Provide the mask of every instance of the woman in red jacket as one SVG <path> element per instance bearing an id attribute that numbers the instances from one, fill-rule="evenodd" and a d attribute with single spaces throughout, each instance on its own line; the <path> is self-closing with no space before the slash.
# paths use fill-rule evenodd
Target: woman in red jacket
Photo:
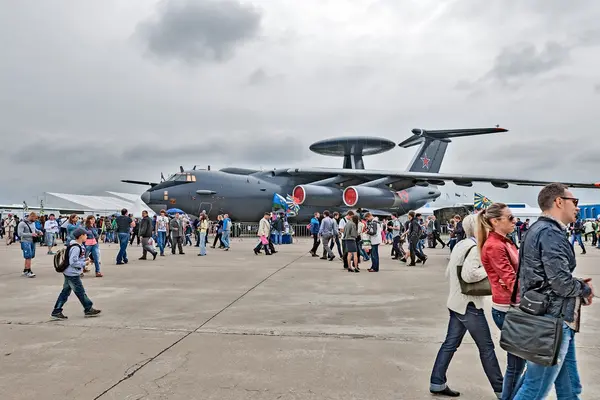
<path id="1" fill-rule="evenodd" d="M 510 307 L 512 291 L 516 280 L 519 258 L 518 250 L 515 245 L 507 236 L 514 231 L 516 220 L 508 206 L 502 203 L 495 203 L 478 214 L 478 244 L 480 251 L 482 264 L 486 271 L 492 290 L 492 316 L 497 327 L 501 330 L 507 312 Z M 507 369 L 504 377 L 502 399 L 511 400 L 516 393 L 517 386 L 526 363 L 524 360 L 508 352 L 507 359 Z"/>

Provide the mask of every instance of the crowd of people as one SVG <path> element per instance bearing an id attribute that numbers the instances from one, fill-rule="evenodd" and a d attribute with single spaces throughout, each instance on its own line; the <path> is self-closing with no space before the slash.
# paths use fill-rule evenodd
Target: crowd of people
<path id="1" fill-rule="evenodd" d="M 314 243 L 309 253 L 318 258 L 319 247 L 323 246 L 321 260 L 336 260 L 335 249 L 347 272 L 360 272 L 360 262 L 372 261 L 368 272 L 379 272 L 379 245 L 391 244 L 391 257 L 414 266 L 427 263 L 428 258 L 423 251 L 424 247 L 449 246 L 451 250 L 446 272 L 449 282 L 448 308 L 449 318 L 446 337 L 437 354 L 430 378 L 430 392 L 435 395 L 457 397 L 461 394 L 448 386 L 447 373 L 452 359 L 467 332 L 475 340 L 484 371 L 497 398 L 505 400 L 533 400 L 545 398 L 554 386 L 559 399 L 578 399 L 582 391 L 575 352 L 575 334 L 580 331 L 582 307 L 591 305 L 595 294 L 591 279 L 574 278 L 576 263 L 574 241 L 581 242 L 581 236 L 598 230 L 598 224 L 579 221 L 578 199 L 563 184 L 550 184 L 540 191 L 537 202 L 543 213 L 535 223 L 521 222 L 506 204 L 494 203 L 487 208 L 464 218 L 457 214 L 448 226 L 450 237 L 448 244 L 440 238 L 440 227 L 434 216 L 424 218 L 413 210 L 408 213 L 408 220 L 402 223 L 396 214 L 382 221 L 372 214 L 349 211 L 344 215 L 326 210 L 313 216 L 308 226 Z M 44 242 L 50 255 L 58 256 L 53 252 L 57 237 L 62 237 L 66 245 L 63 267 L 64 283 L 51 315 L 55 319 L 67 319 L 62 310 L 72 291 L 82 304 L 86 318 L 100 314 L 86 294 L 81 278 L 89 271 L 88 266 L 94 263 L 96 277 L 102 277 L 99 243 L 117 241 L 120 246 L 116 259 L 116 265 L 128 264 L 127 249 L 137 237 L 142 247 L 141 260 L 164 255 L 165 248 L 171 246 L 171 254 L 184 254 L 183 245 L 192 245 L 191 236 L 194 231 L 200 256 L 205 256 L 209 230 L 214 229 L 215 237 L 212 248 L 230 249 L 231 218 L 225 213 L 212 225 L 204 212 L 194 222 L 178 213 L 169 217 L 164 210 L 152 219 L 145 210 L 140 220 L 134 219 L 124 208 L 119 216 L 97 219 L 92 214 L 83 220 L 76 215 L 56 220 L 54 214 L 41 222 L 34 212 L 20 222 L 11 216 L 1 222 L 9 245 L 15 236 L 19 238 L 25 261 L 23 275 L 32 279 L 31 261 L 35 256 L 36 243 Z M 272 255 L 284 229 L 285 216 L 266 212 L 259 223 L 254 253 Z M 486 296 L 492 296 L 491 312 L 494 324 L 502 332 L 501 345 L 507 352 L 507 367 L 502 374 L 484 309 Z M 547 332 L 535 325 L 535 317 L 554 318 L 560 325 L 560 332 Z M 522 329 L 535 337 L 516 337 L 510 333 Z M 540 354 L 551 354 L 551 362 L 540 361 Z M 526 313 L 529 317 L 518 319 L 516 313 Z M 555 338 L 554 344 L 547 340 L 553 333 Z M 536 334 L 545 337 L 536 341 Z"/>

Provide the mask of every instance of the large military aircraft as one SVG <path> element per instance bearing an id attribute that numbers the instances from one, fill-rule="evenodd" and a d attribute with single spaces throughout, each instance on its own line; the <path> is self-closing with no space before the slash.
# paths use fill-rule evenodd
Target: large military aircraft
<path id="1" fill-rule="evenodd" d="M 165 180 L 162 175 L 159 183 L 125 180 L 121 182 L 151 186 L 142 196 L 142 200 L 155 211 L 162 209 L 178 208 L 191 215 L 197 215 L 204 209 L 212 220 L 219 214 L 227 213 L 236 221 L 255 221 L 261 218 L 265 211 L 271 210 L 274 193 L 284 195 L 291 194 L 300 206 L 298 220 L 306 220 L 316 211 L 329 210 L 366 209 L 382 214 L 396 212 L 401 215 L 418 208 L 439 197 L 441 193 L 437 187 L 449 182 L 462 186 L 472 186 L 473 182 L 490 182 L 494 187 L 508 188 L 509 184 L 529 186 L 543 186 L 550 182 L 523 179 L 470 175 L 443 174 L 439 172 L 448 145 L 453 138 L 494 133 L 507 132 L 506 128 L 491 128 L 436 130 L 412 129 L 413 135 L 398 145 L 405 148 L 421 145 L 406 171 L 364 169 L 363 156 L 377 154 L 393 149 L 397 144 L 387 139 L 368 137 L 348 137 L 324 140 L 313 144 L 310 149 L 319 154 L 344 157 L 343 168 L 285 168 L 266 171 L 240 168 L 226 168 L 216 171 L 209 169 L 184 169 Z M 569 186 L 576 188 L 599 188 L 600 184 L 563 182 Z"/>

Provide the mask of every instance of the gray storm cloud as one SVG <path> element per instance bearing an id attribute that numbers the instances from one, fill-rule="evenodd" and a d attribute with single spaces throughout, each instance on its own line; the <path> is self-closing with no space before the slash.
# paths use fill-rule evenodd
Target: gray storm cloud
<path id="1" fill-rule="evenodd" d="M 164 0 L 157 6 L 157 15 L 152 19 L 138 24 L 137 33 L 145 42 L 149 51 L 159 57 L 167 59 L 176 59 L 191 63 L 202 61 L 210 61 L 223 62 L 231 58 L 235 51 L 236 47 L 257 36 L 260 30 L 261 14 L 257 8 L 248 4 L 242 4 L 233 0 Z"/>

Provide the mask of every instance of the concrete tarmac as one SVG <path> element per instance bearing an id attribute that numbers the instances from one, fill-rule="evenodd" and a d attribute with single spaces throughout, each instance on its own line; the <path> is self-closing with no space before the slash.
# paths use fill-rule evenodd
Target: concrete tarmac
<path id="1" fill-rule="evenodd" d="M 45 248 L 38 247 L 33 269 L 38 278 L 30 279 L 20 277 L 23 262 L 19 245 L 0 245 L 0 399 L 12 400 L 91 399 L 175 399 L 253 399 L 311 400 L 322 399 L 431 399 L 428 389 L 431 368 L 447 329 L 448 311 L 445 305 L 448 289 L 445 273 L 448 250 L 428 249 L 429 261 L 422 267 L 408 267 L 389 258 L 390 246 L 381 246 L 381 273 L 367 273 L 368 263 L 363 263 L 361 274 L 343 272 L 341 261 L 324 261 L 309 256 L 309 241 L 281 246 L 278 254 L 268 257 L 251 253 L 255 240 L 233 239 L 231 252 L 209 249 L 207 257 L 197 257 L 198 248 L 184 247 L 185 254 L 138 262 L 141 247 L 129 247 L 129 265 L 115 266 L 118 245 L 101 245 L 104 278 L 95 278 L 91 272 L 82 280 L 89 296 L 102 312 L 99 318 L 85 318 L 78 299 L 72 294 L 65 308 L 66 321 L 50 321 L 50 313 L 62 286 L 63 276 L 55 272 Z M 600 301 L 583 311 L 582 332 L 577 335 L 577 354 L 584 390 L 582 399 L 600 399 Z M 461 399 L 496 399 L 480 364 L 476 346 L 467 334 L 452 362 L 448 375 L 450 387 L 463 393 Z M 578 255 L 577 276 L 593 278 L 600 287 L 600 250 L 591 248 L 586 256 Z M 487 306 L 488 318 L 495 341 L 499 338 L 498 329 L 494 326 Z M 502 370 L 505 366 L 505 352 L 496 345 Z"/>

